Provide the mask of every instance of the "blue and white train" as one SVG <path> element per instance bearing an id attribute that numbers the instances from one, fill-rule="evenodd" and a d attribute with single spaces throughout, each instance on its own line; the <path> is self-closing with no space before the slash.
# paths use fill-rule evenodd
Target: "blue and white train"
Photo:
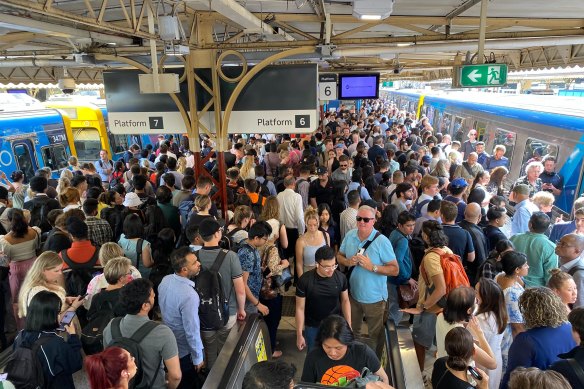
<path id="1" fill-rule="evenodd" d="M 437 92 L 402 91 L 388 91 L 388 97 L 401 109 L 417 113 L 418 117 L 423 114 L 427 116 L 435 131 L 444 134 L 451 134 L 453 140 L 464 141 L 469 130 L 476 129 L 480 140 L 485 142 L 487 152 L 492 153 L 494 147 L 499 144 L 505 145 L 507 150 L 505 156 L 510 159 L 509 178 L 512 182 L 525 173 L 522 170 L 528 160 L 532 158 L 536 149 L 543 151 L 543 155 L 554 155 L 558 161 L 556 171 L 564 177 L 564 187 L 562 193 L 556 200 L 555 205 L 565 212 L 571 212 L 574 200 L 584 192 L 583 176 L 584 144 L 584 108 L 581 98 L 552 96 L 512 95 L 449 91 Z"/>

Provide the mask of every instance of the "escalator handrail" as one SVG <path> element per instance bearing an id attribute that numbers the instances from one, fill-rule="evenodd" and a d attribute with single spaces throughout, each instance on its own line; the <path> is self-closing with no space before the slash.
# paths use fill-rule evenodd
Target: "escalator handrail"
<path id="1" fill-rule="evenodd" d="M 392 384 L 395 389 L 406 389 L 404 373 L 404 368 L 401 357 L 400 346 L 396 327 L 392 320 L 388 320 L 385 324 L 385 332 L 386 346 L 388 354 L 388 363 L 386 367 L 386 372 Z"/>
<path id="2" fill-rule="evenodd" d="M 245 349 L 247 344 L 250 340 L 253 333 L 259 326 L 262 319 L 260 315 L 256 313 L 247 316 L 244 327 L 239 334 L 239 338 L 233 353 L 230 355 L 229 360 L 225 369 L 225 373 L 230 372 L 235 372 L 239 364 L 242 353 Z M 218 388 L 226 388 L 229 386 L 229 382 L 232 378 L 233 374 L 223 374 L 218 386 Z"/>

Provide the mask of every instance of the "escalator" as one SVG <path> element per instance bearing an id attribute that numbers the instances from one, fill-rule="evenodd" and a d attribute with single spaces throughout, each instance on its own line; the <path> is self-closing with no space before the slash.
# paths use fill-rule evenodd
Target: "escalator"
<path id="1" fill-rule="evenodd" d="M 244 376 L 252 365 L 260 361 L 270 360 L 272 355 L 267 327 L 260 315 L 254 314 L 248 317 L 245 322 L 238 322 L 231 331 L 223 348 L 202 389 L 237 389 L 241 388 Z M 382 365 L 388 376 L 391 384 L 395 389 L 418 388 L 424 388 L 422 375 L 419 369 L 410 330 L 405 327 L 397 327 L 392 323 L 385 323 L 385 344 L 381 361 Z M 298 389 L 326 388 L 331 386 L 309 383 L 298 383 L 293 388 Z"/>

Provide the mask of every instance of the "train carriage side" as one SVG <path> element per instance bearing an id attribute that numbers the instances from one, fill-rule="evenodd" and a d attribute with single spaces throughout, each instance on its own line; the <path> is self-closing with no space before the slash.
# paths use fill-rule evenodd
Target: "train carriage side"
<path id="1" fill-rule="evenodd" d="M 506 157 L 510 159 L 509 180 L 513 181 L 523 174 L 525 165 L 533 156 L 536 151 L 546 155 L 554 155 L 557 159 L 557 170 L 564 178 L 564 189 L 561 196 L 556 199 L 556 205 L 565 212 L 570 212 L 574 199 L 582 193 L 582 163 L 584 152 L 584 115 L 579 116 L 493 105 L 467 101 L 461 101 L 425 95 L 424 105 L 427 112 L 432 111 L 440 113 L 429 117 L 433 126 L 452 135 L 456 139 L 458 125 L 461 130 L 457 134 L 463 134 L 462 141 L 466 140 L 466 135 L 471 128 L 477 129 L 479 139 L 485 142 L 487 152 L 491 153 L 497 144 L 503 144 L 507 147 Z"/>
<path id="2" fill-rule="evenodd" d="M 67 134 L 70 129 L 70 119 L 53 109 L 35 110 L 0 112 L 0 168 L 7 173 L 16 170 L 22 170 L 25 175 L 25 182 L 35 175 L 36 170 L 42 167 L 50 167 L 54 178 L 58 177 L 60 171 L 68 166 L 68 157 L 72 154 L 68 143 Z"/>

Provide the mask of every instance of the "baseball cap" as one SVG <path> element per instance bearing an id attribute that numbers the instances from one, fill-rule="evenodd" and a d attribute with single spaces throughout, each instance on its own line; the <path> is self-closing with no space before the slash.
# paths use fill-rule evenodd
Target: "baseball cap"
<path id="1" fill-rule="evenodd" d="M 450 185 L 454 188 L 463 188 L 468 186 L 468 184 L 465 179 L 464 179 L 460 177 L 453 180 Z"/>
<path id="2" fill-rule="evenodd" d="M 339 143 L 334 147 L 337 148 L 345 148 L 345 144 L 343 143 Z"/>
<path id="3" fill-rule="evenodd" d="M 220 228 L 221 227 L 219 223 L 213 218 L 206 218 L 200 223 L 199 228 L 199 233 L 201 237 L 205 237 L 210 236 L 216 233 Z"/>
<path id="4" fill-rule="evenodd" d="M 328 172 L 327 168 L 323 166 L 319 166 L 317 169 L 317 174 L 320 175 L 326 174 Z"/>
<path id="5" fill-rule="evenodd" d="M 424 155 L 422 158 L 422 162 L 427 162 L 427 163 L 431 162 L 431 157 L 427 155 Z"/>

